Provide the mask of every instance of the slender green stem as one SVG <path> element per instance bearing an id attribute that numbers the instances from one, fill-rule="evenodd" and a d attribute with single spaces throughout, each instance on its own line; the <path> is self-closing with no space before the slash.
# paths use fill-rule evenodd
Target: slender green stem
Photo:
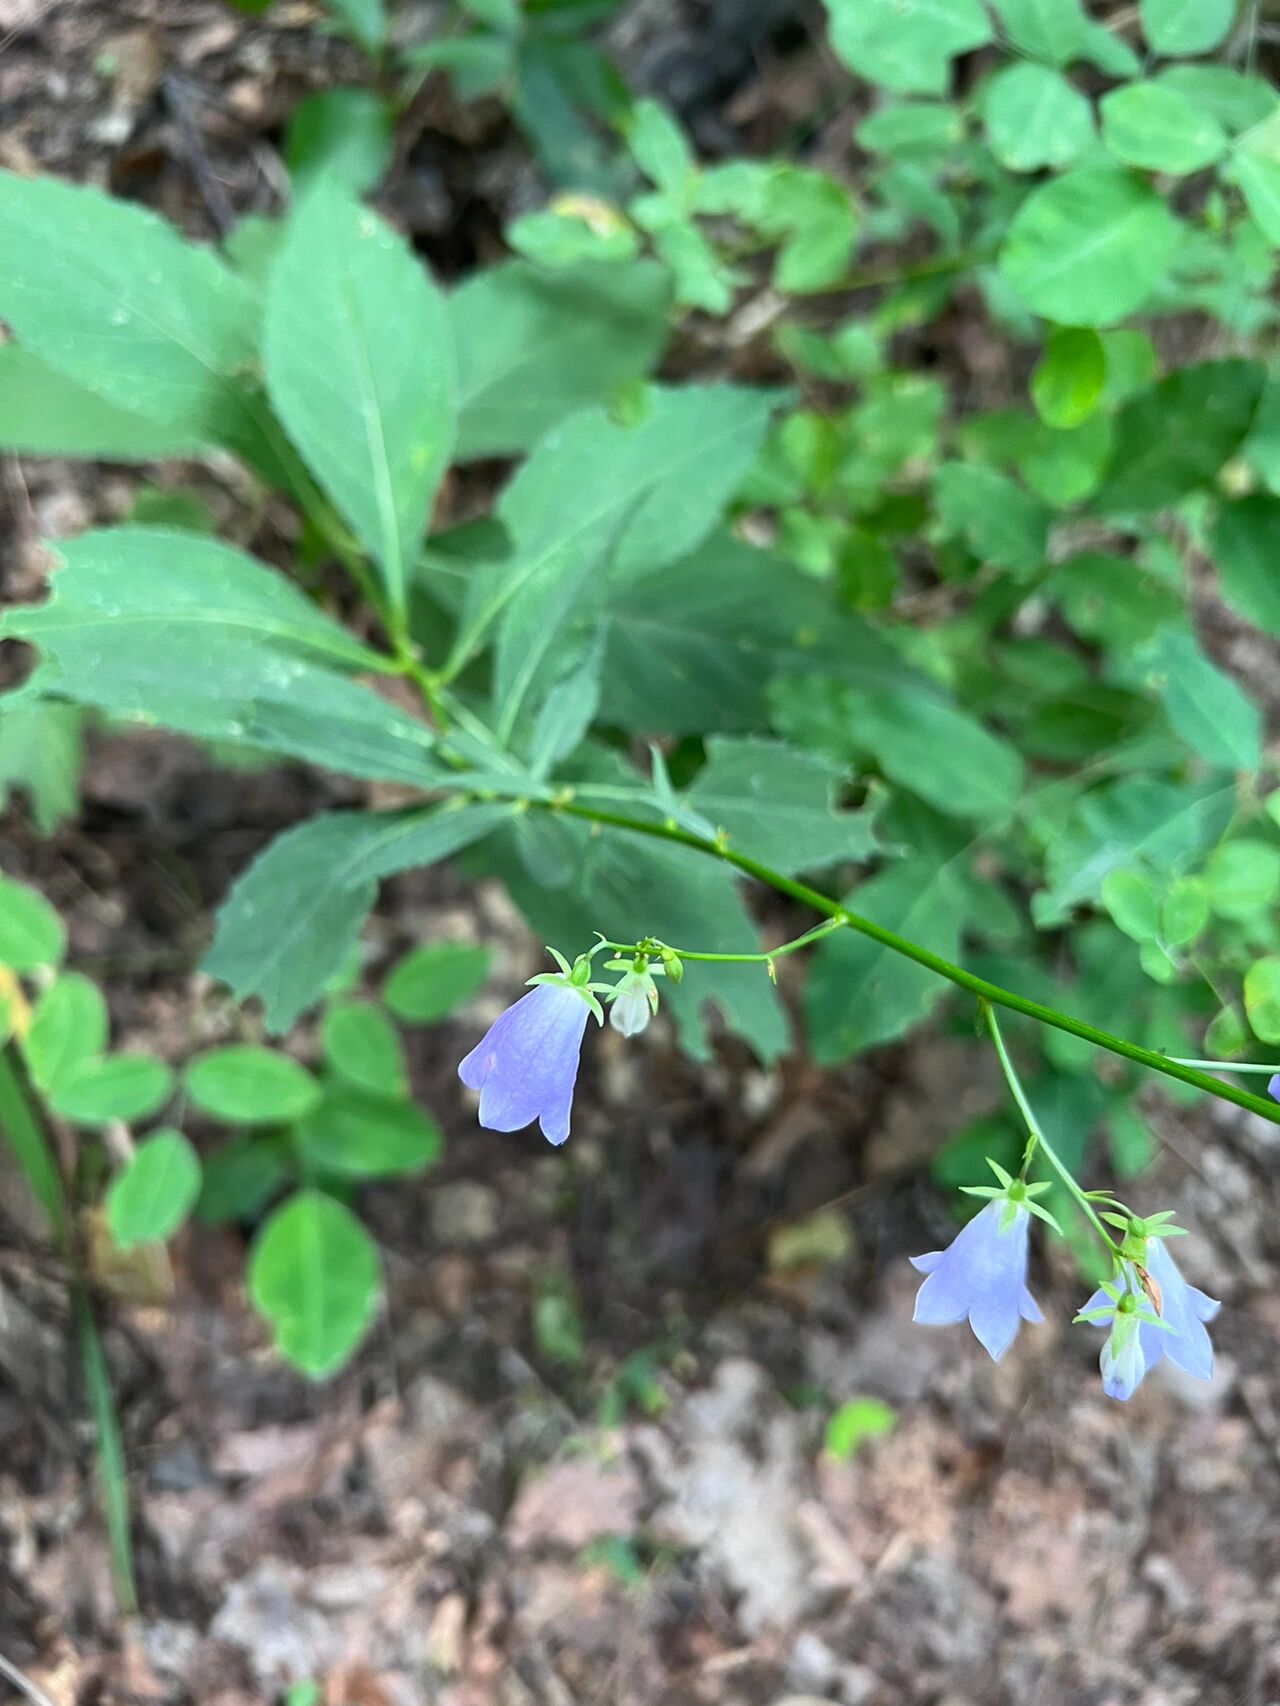
<path id="1" fill-rule="evenodd" d="M 767 964 L 778 958 L 794 953 L 842 927 L 843 919 L 832 917 L 798 937 L 768 952 L 736 953 L 722 953 L 685 950 L 655 941 L 625 944 L 611 941 L 603 941 L 600 946 L 613 951 L 623 953 L 645 952 L 652 957 L 656 950 L 664 949 L 681 960 L 704 963 L 755 964 Z"/>
<path id="2" fill-rule="evenodd" d="M 811 294 L 818 296 L 849 293 L 867 289 L 892 287 L 963 272 L 983 263 L 992 257 L 982 252 L 966 252 L 950 256 L 934 256 L 905 267 L 872 268 L 853 272 Z"/>
<path id="3" fill-rule="evenodd" d="M 1038 1147 L 1077 1203 L 1091 1227 L 1113 1257 L 1117 1254 L 1115 1241 L 1098 1216 L 1086 1193 L 1062 1161 L 1044 1133 L 1027 1098 L 1018 1074 L 1008 1054 L 994 1009 L 990 1003 L 984 999 L 979 1001 L 979 1010 L 996 1050 L 1006 1082 L 1027 1128 L 1028 1139 L 1023 1162 L 1024 1173 Z"/>
<path id="4" fill-rule="evenodd" d="M 1198 1070 L 979 977 L 888 928 L 847 909 L 834 899 L 723 844 L 665 823 L 648 822 L 562 800 L 530 802 L 530 809 L 551 811 L 682 846 L 716 858 L 782 894 L 851 929 L 997 1007 L 1022 1014 L 1137 1064 L 1241 1107 L 1280 1125 L 1280 1106 Z"/>
<path id="5" fill-rule="evenodd" d="M 63 1182 L 49 1140 L 26 1089 L 22 1072 L 9 1047 L 0 1048 L 0 1133 L 6 1137 L 49 1221 L 54 1241 L 70 1272 L 72 1310 L 96 1435 L 103 1507 L 117 1598 L 124 1613 L 137 1611 L 137 1599 L 133 1570 L 128 1483 L 122 1440 L 110 1385 L 109 1370 L 88 1293 L 80 1274 L 77 1255 L 68 1219 Z"/>
<path id="6" fill-rule="evenodd" d="M 1206 1071 L 1275 1076 L 1280 1074 L 1280 1065 L 1274 1062 L 1270 1063 L 1225 1062 L 1209 1060 L 1183 1059 L 1171 1057 L 1176 1064 Z"/>

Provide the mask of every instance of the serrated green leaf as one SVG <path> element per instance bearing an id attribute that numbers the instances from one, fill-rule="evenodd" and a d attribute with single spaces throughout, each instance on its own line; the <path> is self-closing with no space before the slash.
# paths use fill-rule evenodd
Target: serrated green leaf
<path id="1" fill-rule="evenodd" d="M 816 1061 L 831 1065 L 901 1035 L 925 1017 L 950 986 L 935 974 L 849 929 L 825 938 L 815 950 L 805 990 L 806 1023 Z M 962 891 L 947 862 L 940 865 L 931 859 L 907 858 L 888 866 L 850 893 L 845 904 L 853 911 L 903 935 L 949 960 L 958 952 L 964 905 Z"/>
<path id="2" fill-rule="evenodd" d="M 454 355 L 443 299 L 406 243 L 376 216 L 325 183 L 301 199 L 270 277 L 264 331 L 267 392 L 289 435 L 367 549 L 378 559 L 393 611 L 405 608 L 408 573 L 421 544 L 437 488 L 453 451 L 456 417 Z"/>
<path id="3" fill-rule="evenodd" d="M 837 56 L 857 74 L 883 86 L 905 92 L 942 93 L 947 87 L 953 57 L 985 44 L 991 37 L 991 24 L 979 0 L 826 0 L 830 21 L 830 42 Z"/>
<path id="4" fill-rule="evenodd" d="M 206 250 L 187 243 L 153 213 L 90 188 L 0 172 L 0 248 L 7 257 L 0 284 L 0 316 L 26 351 L 114 407 L 171 432 L 176 443 L 213 443 L 241 449 L 261 445 L 262 425 L 255 420 L 245 377 L 255 361 L 256 302 L 250 289 Z"/>
<path id="5" fill-rule="evenodd" d="M 374 1094 L 352 1083 L 335 1082 L 330 1085 L 322 1103 L 307 1114 L 295 1130 L 296 1142 L 311 1165 L 333 1175 L 358 1178 L 389 1177 L 419 1172 L 439 1159 L 444 1140 L 434 1120 L 413 1104 L 391 1096 Z"/>
<path id="6" fill-rule="evenodd" d="M 53 1110 L 74 1124 L 95 1127 L 115 1121 L 131 1122 L 150 1116 L 161 1107 L 171 1094 L 173 1075 L 163 1061 L 138 1052 L 83 1059 L 61 1076 L 48 1095 Z"/>
<path id="7" fill-rule="evenodd" d="M 398 1033 L 380 1006 L 368 1001 L 353 1000 L 328 1007 L 322 1020 L 320 1038 L 326 1061 L 341 1077 L 366 1090 L 383 1096 L 402 1097 L 408 1093 L 408 1075 L 403 1047 Z"/>
<path id="8" fill-rule="evenodd" d="M 1187 56 L 1210 52 L 1221 44 L 1230 30 L 1235 12 L 1236 0 L 1140 0 L 1139 9 L 1143 33 L 1153 53 L 1174 56 Z"/>
<path id="9" fill-rule="evenodd" d="M 231 1045 L 204 1052 L 186 1067 L 184 1075 L 185 1090 L 198 1107 L 219 1120 L 239 1124 L 283 1124 L 300 1118 L 320 1101 L 321 1087 L 305 1068 L 284 1053 L 253 1045 Z"/>
<path id="10" fill-rule="evenodd" d="M 819 869 L 838 861 L 864 861 L 877 845 L 873 812 L 839 812 L 834 803 L 845 768 L 831 759 L 770 740 L 711 737 L 707 743 L 707 760 L 684 796 L 689 805 L 728 835 L 728 845 L 789 874 Z"/>
<path id="11" fill-rule="evenodd" d="M 26 973 L 59 964 L 66 949 L 66 932 L 58 913 L 35 889 L 0 875 L 0 965 L 15 973 Z"/>
<path id="12" fill-rule="evenodd" d="M 1046 167 L 1060 169 L 1071 164 L 1087 151 L 1094 139 L 1093 117 L 1088 100 L 1057 71 L 1029 62 L 1008 67 L 995 75 L 984 91 L 983 108 L 989 144 L 995 157 L 1011 172 L 1032 172 Z"/>
<path id="13" fill-rule="evenodd" d="M 304 1374 L 319 1380 L 336 1371 L 355 1350 L 373 1320 L 381 1285 L 381 1263 L 375 1245 L 348 1209 L 316 1190 L 299 1191 L 271 1216 L 261 1231 L 251 1252 L 247 1278 L 252 1302 L 271 1324 L 279 1351 Z"/>
<path id="14" fill-rule="evenodd" d="M 163 1242 L 172 1236 L 187 1219 L 201 1191 L 201 1169 L 199 1159 L 190 1142 L 176 1129 L 155 1132 L 139 1143 L 124 1169 L 113 1180 L 106 1195 L 106 1218 L 117 1247 L 127 1250 L 140 1243 Z"/>
<path id="15" fill-rule="evenodd" d="M 39 605 L 13 608 L 0 616 L 0 634 L 27 639 L 39 647 L 46 661 L 37 679 L 44 690 L 126 717 L 152 722 L 201 738 L 266 748 L 357 775 L 430 787 L 448 774 L 431 758 L 432 735 L 424 724 L 341 673 L 380 661 L 277 573 L 218 542 L 181 531 L 119 527 L 87 534 L 59 546 L 65 565 L 54 575 L 51 598 Z"/>
<path id="16" fill-rule="evenodd" d="M 1167 84 L 1156 81 L 1138 81 L 1109 92 L 1100 103 L 1103 143 L 1116 157 L 1131 166 L 1178 175 L 1200 171 L 1219 159 L 1227 147 L 1227 135 L 1215 119 Z"/>
<path id="17" fill-rule="evenodd" d="M 488 948 L 468 943 L 442 942 L 426 945 L 410 951 L 392 969 L 382 989 L 383 999 L 396 1015 L 407 1022 L 425 1024 L 447 1017 L 479 990 L 489 973 L 490 955 Z"/>
<path id="18" fill-rule="evenodd" d="M 108 1036 L 107 1004 L 97 985 L 79 973 L 64 973 L 37 1000 L 22 1048 L 33 1082 L 40 1091 L 48 1096 L 60 1082 L 72 1074 L 83 1062 L 104 1053 Z"/>
<path id="19" fill-rule="evenodd" d="M 1099 327 L 1113 325 L 1141 307 L 1164 275 L 1177 247 L 1179 226 L 1158 194 L 1135 175 L 1107 167 L 1081 166 L 1032 191 L 1012 221 L 999 259 L 1000 273 L 1030 310 L 1060 323 Z"/>
<path id="20" fill-rule="evenodd" d="M 621 264 L 584 264 L 546 276 L 524 262 L 511 262 L 476 274 L 450 295 L 448 306 L 458 364 L 459 435 L 457 453 L 462 459 L 527 451 L 556 422 L 605 399 L 626 383 L 642 377 L 656 360 L 666 335 L 669 286 L 663 269 L 650 260 Z"/>
<path id="21" fill-rule="evenodd" d="M 395 871 L 435 862 L 486 836 L 511 816 L 511 808 L 498 803 L 381 814 L 351 813 L 316 818 L 278 838 L 238 881 L 218 916 L 217 931 L 203 969 L 229 984 L 241 1001 L 254 994 L 262 998 L 270 1028 L 280 1032 L 317 999 L 344 960 L 371 905 L 378 879 Z"/>

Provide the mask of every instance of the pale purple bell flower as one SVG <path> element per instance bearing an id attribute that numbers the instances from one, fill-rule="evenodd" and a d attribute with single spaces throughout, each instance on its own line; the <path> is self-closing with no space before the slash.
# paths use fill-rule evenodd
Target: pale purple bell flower
<path id="1" fill-rule="evenodd" d="M 1162 1239 L 1153 1235 L 1146 1245 L 1145 1268 L 1159 1301 L 1158 1313 L 1162 1326 L 1140 1314 L 1133 1340 L 1137 1352 L 1122 1344 L 1122 1356 L 1107 1353 L 1113 1338 L 1104 1345 L 1102 1358 L 1103 1388 L 1109 1396 L 1127 1400 L 1146 1373 L 1165 1357 L 1187 1374 L 1206 1381 L 1213 1377 L 1213 1347 L 1204 1324 L 1216 1317 L 1221 1304 L 1185 1281 Z M 1141 1295 L 1144 1313 L 1155 1305 L 1131 1265 L 1127 1265 L 1126 1278 L 1128 1289 L 1136 1296 Z M 1082 1313 L 1111 1308 L 1114 1302 L 1099 1288 L 1087 1302 Z M 1103 1316 L 1093 1324 L 1107 1326 L 1109 1320 Z"/>
<path id="2" fill-rule="evenodd" d="M 990 1201 L 958 1234 L 947 1249 L 911 1258 L 913 1267 L 927 1276 L 917 1295 L 913 1319 L 920 1324 L 951 1325 L 968 1318 L 975 1335 L 994 1360 L 999 1360 L 1014 1339 L 1022 1320 L 1039 1324 L 1044 1317 L 1025 1283 L 1030 1215 L 1028 1209 L 1003 1197 Z"/>
<path id="3" fill-rule="evenodd" d="M 458 1066 L 459 1077 L 466 1086 L 480 1093 L 479 1122 L 488 1129 L 505 1132 L 518 1130 L 537 1120 L 547 1140 L 558 1147 L 569 1135 L 572 1102 L 586 1022 L 595 1007 L 589 991 L 565 981 L 541 981 L 499 1016 L 479 1043 Z"/>

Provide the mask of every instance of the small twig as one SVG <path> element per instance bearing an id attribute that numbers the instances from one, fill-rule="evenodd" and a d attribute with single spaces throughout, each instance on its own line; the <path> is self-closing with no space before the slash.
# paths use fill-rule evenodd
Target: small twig
<path id="1" fill-rule="evenodd" d="M 48 1695 L 7 1659 L 0 1655 L 0 1675 L 16 1690 L 37 1706 L 55 1706 Z"/>

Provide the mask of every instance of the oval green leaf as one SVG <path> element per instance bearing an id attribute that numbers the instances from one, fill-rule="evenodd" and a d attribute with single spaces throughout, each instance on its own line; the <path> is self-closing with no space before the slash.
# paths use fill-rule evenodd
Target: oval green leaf
<path id="1" fill-rule="evenodd" d="M 448 1016 L 479 989 L 488 975 L 490 956 L 486 948 L 471 943 L 441 942 L 411 950 L 392 970 L 382 990 L 385 1002 L 399 1018 L 416 1023 L 429 1023 Z"/>
<path id="2" fill-rule="evenodd" d="M 65 930 L 57 912 L 34 888 L 0 876 L 0 964 L 19 974 L 60 963 L 65 950 Z"/>
<path id="3" fill-rule="evenodd" d="M 149 1135 L 137 1147 L 126 1168 L 113 1180 L 106 1197 L 106 1215 L 114 1241 L 122 1250 L 145 1242 L 161 1242 L 171 1237 L 186 1220 L 199 1196 L 201 1185 L 201 1166 L 194 1148 L 180 1132 L 166 1129 Z"/>
<path id="4" fill-rule="evenodd" d="M 248 1288 L 254 1305 L 271 1325 L 279 1351 L 299 1370 L 313 1379 L 323 1379 L 343 1364 L 361 1341 L 374 1315 L 382 1280 L 379 1254 L 359 1221 L 343 1206 L 316 1190 L 296 1192 L 265 1224 L 253 1248 L 248 1269 Z"/>
<path id="5" fill-rule="evenodd" d="M 290 1122 L 304 1116 L 320 1099 L 321 1089 L 310 1073 L 289 1056 L 267 1048 L 250 1045 L 233 1045 L 204 1053 L 185 1069 L 185 1086 L 193 1101 L 205 1112 L 234 1124 Z"/>

